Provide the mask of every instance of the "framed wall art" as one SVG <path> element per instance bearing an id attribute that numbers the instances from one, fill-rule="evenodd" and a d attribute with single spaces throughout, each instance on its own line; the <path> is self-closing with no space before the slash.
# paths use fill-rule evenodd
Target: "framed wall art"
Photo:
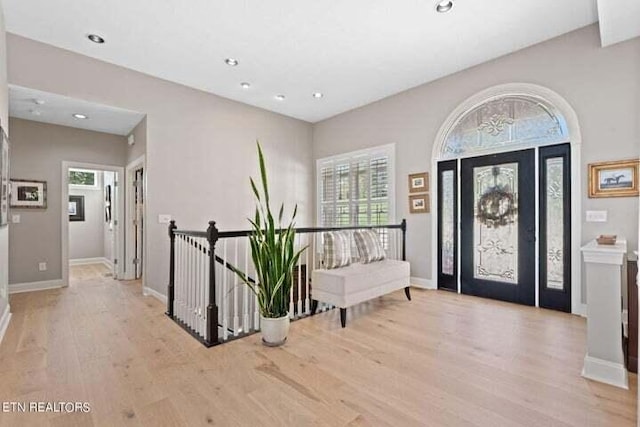
<path id="1" fill-rule="evenodd" d="M 76 195 L 70 195 L 69 198 L 68 215 L 69 213 L 69 221 L 74 222 L 85 222 L 85 211 L 84 196 Z"/>
<path id="2" fill-rule="evenodd" d="M 429 202 L 429 194 L 421 194 L 419 195 L 409 195 L 409 203 L 410 213 L 430 213 Z"/>
<path id="3" fill-rule="evenodd" d="M 46 181 L 12 179 L 10 182 L 10 207 L 22 209 L 46 209 L 47 205 L 47 185 Z"/>
<path id="4" fill-rule="evenodd" d="M 428 192 L 429 188 L 428 177 L 428 172 L 421 173 L 409 174 L 409 193 L 421 193 Z"/>
<path id="5" fill-rule="evenodd" d="M 631 160 L 626 160 L 595 163 L 589 164 L 589 198 L 615 197 L 634 197 L 639 195 L 638 180 L 638 174 L 639 162 L 636 158 Z"/>

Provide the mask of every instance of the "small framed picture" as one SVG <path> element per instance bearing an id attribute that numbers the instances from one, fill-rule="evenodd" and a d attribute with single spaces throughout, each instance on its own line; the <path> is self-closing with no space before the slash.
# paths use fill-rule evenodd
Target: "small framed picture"
<path id="1" fill-rule="evenodd" d="M 12 179 L 10 182 L 11 186 L 10 195 L 10 207 L 15 208 L 19 208 L 46 209 L 47 205 L 46 193 L 47 187 L 46 181 L 24 180 Z"/>
<path id="2" fill-rule="evenodd" d="M 429 191 L 428 172 L 422 172 L 424 173 L 409 174 L 409 193 L 423 193 Z"/>
<path id="3" fill-rule="evenodd" d="M 429 204 L 429 194 L 422 194 L 420 195 L 410 195 L 409 197 L 410 213 L 430 213 Z"/>
<path id="4" fill-rule="evenodd" d="M 602 162 L 589 164 L 589 198 L 615 197 L 635 197 L 639 195 L 638 182 L 638 167 L 639 161 L 636 159 L 610 162 Z"/>
<path id="5" fill-rule="evenodd" d="M 85 222 L 85 215 L 84 196 L 70 195 L 69 198 L 68 212 L 69 216 L 69 221 L 76 222 Z"/>

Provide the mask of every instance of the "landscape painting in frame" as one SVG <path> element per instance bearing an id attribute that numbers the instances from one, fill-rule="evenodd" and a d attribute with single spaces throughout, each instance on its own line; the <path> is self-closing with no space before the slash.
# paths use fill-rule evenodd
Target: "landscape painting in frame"
<path id="1" fill-rule="evenodd" d="M 46 196 L 46 190 L 47 186 L 45 181 L 27 180 L 21 180 L 13 179 L 11 180 L 10 201 L 10 207 L 15 208 L 22 208 L 45 209 L 47 205 Z"/>
<path id="2" fill-rule="evenodd" d="M 427 192 L 429 188 L 428 185 L 428 172 L 421 172 L 423 173 L 409 174 L 409 193 L 418 193 Z"/>
<path id="3" fill-rule="evenodd" d="M 420 195 L 413 195 L 409 196 L 410 209 L 410 213 L 429 213 L 429 194 L 422 194 Z"/>
<path id="4" fill-rule="evenodd" d="M 8 212 L 10 184 L 9 183 L 9 143 L 8 138 L 3 128 L 0 125 L 0 227 L 8 225 Z"/>
<path id="5" fill-rule="evenodd" d="M 638 159 L 610 162 L 605 162 L 589 164 L 589 198 L 610 197 L 634 197 L 639 195 L 638 186 Z"/>

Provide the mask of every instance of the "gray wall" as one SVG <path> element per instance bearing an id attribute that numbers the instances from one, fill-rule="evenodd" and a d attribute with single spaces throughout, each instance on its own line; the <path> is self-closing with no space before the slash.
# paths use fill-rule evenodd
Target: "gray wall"
<path id="1" fill-rule="evenodd" d="M 283 200 L 292 209 L 294 202 L 299 204 L 298 225 L 309 225 L 313 222 L 314 203 L 313 194 L 312 129 L 310 124 L 193 89 L 10 34 L 8 38 L 9 81 L 14 84 L 108 105 L 146 113 L 147 145 L 147 261 L 146 284 L 165 294 L 168 277 L 168 248 L 167 225 L 158 223 L 158 214 L 169 214 L 176 218 L 179 228 L 204 229 L 209 220 L 216 220 L 220 229 L 248 228 L 246 217 L 252 214 L 254 203 L 248 180 L 249 175 L 257 175 L 256 138 L 263 144 L 270 172 L 274 203 Z M 59 226 L 50 232 L 59 233 Z"/>
<path id="2" fill-rule="evenodd" d="M 147 118 L 145 117 L 133 130 L 130 134 L 134 136 L 135 141 L 133 146 L 128 146 L 127 153 L 127 164 L 131 163 L 146 153 L 147 139 Z"/>
<path id="3" fill-rule="evenodd" d="M 18 213 L 22 216 L 20 224 L 11 224 L 9 238 L 11 249 L 9 256 L 9 283 L 14 284 L 61 279 L 61 178 L 63 161 L 73 161 L 102 164 L 114 166 L 124 166 L 126 159 L 126 139 L 120 136 L 12 118 L 9 121 L 12 128 L 12 158 L 11 177 L 19 179 L 33 179 L 47 181 L 47 210 L 25 209 L 12 209 L 12 213 Z M 44 272 L 38 271 L 38 262 L 47 262 L 48 270 Z"/>
<path id="4" fill-rule="evenodd" d="M 545 86 L 557 92 L 569 102 L 577 113 L 582 133 L 582 162 L 583 210 L 603 209 L 609 212 L 609 220 L 606 224 L 589 223 L 583 222 L 582 239 L 585 243 L 599 234 L 612 233 L 627 237 L 631 249 L 637 249 L 637 222 L 638 202 L 637 198 L 587 199 L 587 163 L 638 157 L 640 150 L 640 127 L 637 116 L 640 106 L 640 38 L 605 48 L 600 48 L 598 26 L 593 25 L 526 49 L 497 59 L 318 123 L 314 127 L 314 158 L 320 158 L 340 153 L 388 143 L 396 143 L 397 218 L 408 218 L 408 255 L 412 265 L 412 276 L 432 279 L 431 252 L 432 243 L 431 228 L 432 215 L 409 215 L 406 183 L 408 174 L 431 169 L 432 148 L 437 132 L 449 114 L 465 99 L 486 88 L 504 83 L 525 82 Z"/>
<path id="5" fill-rule="evenodd" d="M 98 187 L 94 189 L 85 189 L 69 186 L 69 196 L 84 196 L 84 201 L 85 221 L 70 221 L 69 226 L 69 260 L 92 258 L 101 258 L 105 256 L 105 238 L 104 215 L 104 201 L 103 172 L 98 172 Z"/>
<path id="6" fill-rule="evenodd" d="M 9 133 L 8 124 L 8 91 L 7 78 L 6 37 L 3 11 L 1 1 L 0 3 L 0 121 L 8 134 Z M 8 269 L 9 265 L 8 258 L 8 242 L 9 230 L 7 226 L 0 228 L 0 317 L 3 314 L 8 304 Z"/>

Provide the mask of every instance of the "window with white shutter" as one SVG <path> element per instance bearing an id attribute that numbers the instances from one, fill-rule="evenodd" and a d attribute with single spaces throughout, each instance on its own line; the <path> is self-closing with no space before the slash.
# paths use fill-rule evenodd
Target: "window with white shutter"
<path id="1" fill-rule="evenodd" d="M 393 223 L 395 219 L 394 174 L 394 154 L 395 148 L 394 144 L 348 153 L 317 160 L 317 191 L 318 222 L 320 226 L 384 225 Z"/>

